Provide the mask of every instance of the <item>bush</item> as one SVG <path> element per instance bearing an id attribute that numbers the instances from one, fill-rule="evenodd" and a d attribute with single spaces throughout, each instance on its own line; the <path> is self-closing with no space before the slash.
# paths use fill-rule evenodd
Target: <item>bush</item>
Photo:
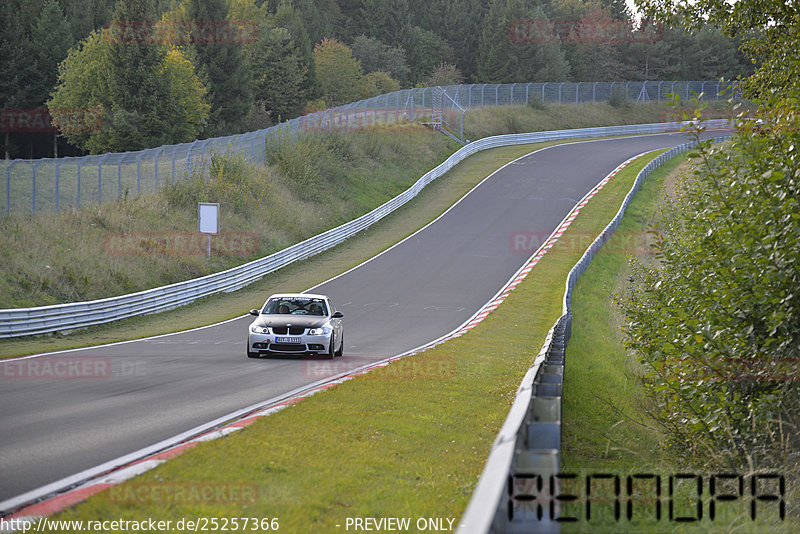
<path id="1" fill-rule="evenodd" d="M 613 90 L 609 98 L 608 103 L 613 107 L 619 109 L 626 109 L 631 108 L 632 104 L 631 100 L 627 97 L 626 92 L 622 87 L 616 86 Z"/>
<path id="2" fill-rule="evenodd" d="M 166 184 L 162 191 L 169 206 L 191 209 L 199 202 L 218 202 L 225 205 L 237 213 L 246 213 L 249 203 L 257 203 L 264 193 L 264 188 L 259 185 L 256 174 L 243 155 L 212 154 L 210 163 L 194 170 L 191 175 L 173 183 Z"/>
<path id="3" fill-rule="evenodd" d="M 656 265 L 636 265 L 631 293 L 621 304 L 627 321 L 626 338 L 648 370 L 646 379 L 657 403 L 656 418 L 668 432 L 672 445 L 688 457 L 729 466 L 785 466 L 795 462 L 792 444 L 797 438 L 800 407 L 797 383 L 800 340 L 800 294 L 796 289 L 800 266 L 800 166 L 793 150 L 800 145 L 800 117 L 791 113 L 770 112 L 771 129 L 755 134 L 747 124 L 726 149 L 703 145 L 697 151 L 693 173 L 655 233 Z"/>
<path id="4" fill-rule="evenodd" d="M 540 111 L 546 110 L 547 106 L 546 102 L 542 99 L 541 95 L 537 94 L 538 95 L 531 95 L 528 101 L 527 106 L 530 108 Z"/>

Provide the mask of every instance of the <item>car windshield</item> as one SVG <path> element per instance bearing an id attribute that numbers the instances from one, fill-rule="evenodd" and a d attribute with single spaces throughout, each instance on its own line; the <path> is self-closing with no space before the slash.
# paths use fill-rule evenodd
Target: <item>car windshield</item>
<path id="1" fill-rule="evenodd" d="M 272 298 L 267 301 L 262 312 L 264 314 L 278 314 L 309 315 L 324 316 L 328 315 L 325 300 L 318 298 Z"/>

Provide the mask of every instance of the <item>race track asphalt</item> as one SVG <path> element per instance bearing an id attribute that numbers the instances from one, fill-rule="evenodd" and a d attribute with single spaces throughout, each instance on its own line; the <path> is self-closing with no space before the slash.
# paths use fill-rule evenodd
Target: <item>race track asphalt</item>
<path id="1" fill-rule="evenodd" d="M 0 501 L 150 445 L 227 414 L 321 379 L 319 362 L 299 359 L 246 359 L 244 346 L 249 316 L 194 331 L 34 358 L 44 365 L 65 357 L 96 368 L 93 379 L 53 380 L 14 379 L 18 368 L 0 369 Z M 583 195 L 623 161 L 643 151 L 674 146 L 688 140 L 683 134 L 662 134 L 559 145 L 533 153 L 495 173 L 430 226 L 363 265 L 314 289 L 331 297 L 335 305 L 345 314 L 346 342 L 343 364 L 353 366 L 398 354 L 436 339 L 461 325 L 501 288 L 533 252 L 514 250 L 513 237 L 518 231 L 546 237 Z M 0 366 L 21 366 L 20 362 L 9 361 Z"/>

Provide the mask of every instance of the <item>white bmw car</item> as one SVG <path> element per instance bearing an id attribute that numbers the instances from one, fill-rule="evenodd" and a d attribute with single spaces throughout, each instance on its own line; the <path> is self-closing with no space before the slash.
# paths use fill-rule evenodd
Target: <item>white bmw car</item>
<path id="1" fill-rule="evenodd" d="M 332 358 L 343 355 L 344 339 L 342 320 L 343 314 L 335 309 L 329 298 L 323 295 L 290 293 L 272 295 L 267 300 L 261 310 L 251 310 L 250 314 L 257 317 L 248 327 L 247 356 L 251 358 L 274 354 L 322 355 Z"/>

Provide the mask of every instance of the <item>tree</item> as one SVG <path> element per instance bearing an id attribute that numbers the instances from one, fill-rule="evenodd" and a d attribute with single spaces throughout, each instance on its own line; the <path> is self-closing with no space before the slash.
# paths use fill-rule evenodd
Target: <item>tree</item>
<path id="1" fill-rule="evenodd" d="M 168 143 L 186 142 L 196 138 L 209 114 L 209 106 L 205 98 L 205 89 L 196 75 L 192 64 L 178 48 L 165 50 L 160 61 L 147 75 L 157 79 L 164 85 L 157 87 L 162 100 L 158 105 L 149 104 L 158 112 L 172 110 L 171 115 L 137 118 L 132 106 L 125 108 L 114 96 L 120 89 L 119 82 L 114 83 L 110 39 L 100 31 L 95 31 L 68 53 L 67 57 L 59 66 L 58 83 L 51 98 L 47 103 L 55 126 L 70 143 L 92 153 L 138 149 Z M 170 125 L 161 124 L 164 131 L 148 137 L 133 137 L 124 126 L 121 132 L 116 131 L 122 122 L 114 116 L 122 111 L 131 122 L 142 126 L 142 134 L 148 134 L 144 127 L 159 127 L 158 120 L 170 120 Z M 137 95 L 137 99 L 145 99 L 147 95 Z M 141 70 L 141 66 L 131 72 Z"/>
<path id="2" fill-rule="evenodd" d="M 242 50 L 244 42 L 216 42 L 214 35 L 217 28 L 224 28 L 228 21 L 228 9 L 227 0 L 189 0 L 186 10 L 186 16 L 192 27 L 192 51 L 190 55 L 197 68 L 201 79 L 208 90 L 211 107 L 211 113 L 205 133 L 210 136 L 226 135 L 239 132 L 242 121 L 252 106 L 252 77 L 247 71 Z"/>
<path id="3" fill-rule="evenodd" d="M 171 97 L 178 104 L 178 108 L 184 111 L 181 118 L 176 124 L 177 128 L 175 138 L 182 141 L 194 140 L 200 132 L 204 130 L 210 113 L 210 105 L 207 100 L 207 92 L 196 73 L 193 64 L 178 47 L 169 47 L 161 73 L 169 82 Z"/>
<path id="4" fill-rule="evenodd" d="M 353 41 L 351 48 L 354 56 L 361 64 L 364 72 L 371 73 L 380 71 L 388 73 L 394 79 L 404 83 L 409 83 L 410 70 L 406 62 L 405 51 L 400 47 L 391 47 L 377 39 L 361 35 Z"/>
<path id="5" fill-rule="evenodd" d="M 483 0 L 409 0 L 410 9 L 414 15 L 413 22 L 423 29 L 433 33 L 442 39 L 452 53 L 448 60 L 454 63 L 464 74 L 468 79 L 472 79 L 476 72 L 476 62 L 483 21 L 489 4 Z"/>
<path id="6" fill-rule="evenodd" d="M 364 89 L 364 79 L 361 65 L 353 56 L 350 48 L 334 39 L 325 39 L 316 46 L 313 53 L 316 70 L 321 86 L 323 98 L 328 105 L 335 106 L 343 105 L 360 99 Z"/>
<path id="7" fill-rule="evenodd" d="M 50 92 L 55 85 L 57 77 L 57 66 L 67 55 L 68 51 L 74 43 L 72 32 L 68 21 L 62 12 L 58 2 L 54 0 L 47 0 L 42 9 L 41 14 L 32 32 L 32 39 L 36 50 L 38 63 L 42 77 L 43 93 L 37 100 L 41 103 L 47 100 Z"/>
<path id="8" fill-rule="evenodd" d="M 546 81 L 567 79 L 569 71 L 569 65 L 566 60 L 558 37 L 541 8 L 528 8 L 523 0 L 494 0 L 485 19 L 484 30 L 481 36 L 477 64 L 477 77 L 480 81 L 496 83 Z M 531 20 L 536 22 L 533 28 L 538 29 L 544 27 L 546 31 L 542 34 L 517 33 L 511 34 L 509 30 L 510 23 L 516 20 Z"/>
<path id="9" fill-rule="evenodd" d="M 248 55 L 249 70 L 254 74 L 254 97 L 257 104 L 263 106 L 274 122 L 299 115 L 310 95 L 310 89 L 308 81 L 308 69 L 303 57 L 286 28 L 274 27 L 265 23 L 259 33 L 258 43 L 249 48 Z"/>
<path id="10" fill-rule="evenodd" d="M 400 84 L 395 80 L 388 73 L 380 71 L 375 71 L 366 75 L 364 83 L 364 89 L 363 98 L 368 98 L 396 91 L 400 89 Z"/>
<path id="11" fill-rule="evenodd" d="M 430 76 L 423 80 L 422 86 L 442 86 L 457 85 L 463 83 L 464 79 L 463 75 L 455 65 L 442 63 Z"/>
<path id="12" fill-rule="evenodd" d="M 321 90 L 314 63 L 312 42 L 317 42 L 310 38 L 300 12 L 288 2 L 284 2 L 277 9 L 274 16 L 274 25 L 288 30 L 295 48 L 299 52 L 302 65 L 305 70 L 303 84 L 304 92 L 302 96 L 306 99 L 316 98 Z"/>
<path id="13" fill-rule="evenodd" d="M 443 39 L 433 32 L 417 26 L 410 26 L 407 31 L 404 40 L 403 48 L 407 51 L 409 64 L 411 69 L 411 80 L 416 82 L 431 74 L 440 64 L 450 61 L 453 55 L 453 51 Z"/>
<path id="14" fill-rule="evenodd" d="M 100 31 L 95 31 L 69 52 L 67 57 L 59 66 L 58 83 L 51 98 L 47 103 L 55 125 L 70 143 L 91 152 L 102 153 L 109 144 L 105 139 L 105 135 L 96 130 L 99 126 L 95 118 L 102 120 L 104 110 L 110 110 L 112 99 L 110 80 L 109 43 Z M 79 117 L 75 113 L 87 114 Z"/>
<path id="15" fill-rule="evenodd" d="M 698 29 L 707 25 L 718 25 L 722 31 L 732 37 L 748 37 L 742 48 L 753 61 L 759 61 L 759 65 L 754 74 L 744 83 L 750 97 L 768 97 L 774 94 L 781 94 L 785 101 L 789 94 L 797 95 L 800 90 L 800 57 L 796 52 L 800 36 L 800 9 L 796 3 L 779 0 L 741 0 L 729 3 L 716 0 L 698 0 L 694 2 L 679 2 L 675 0 L 637 0 L 637 5 L 647 17 L 672 26 Z"/>
<path id="16" fill-rule="evenodd" d="M 41 75 L 38 63 L 36 50 L 33 44 L 26 34 L 20 13 L 10 7 L 0 9 L 0 55 L 3 59 L 0 63 L 0 108 L 29 108 L 34 107 L 41 94 Z M 4 144 L 4 155 L 7 160 L 16 152 L 19 145 L 17 140 L 12 138 L 11 133 L 7 131 L 3 133 Z"/>
<path id="17" fill-rule="evenodd" d="M 156 21 L 153 0 L 120 0 L 114 14 L 115 29 L 122 30 L 120 39 L 113 35 L 108 51 L 111 98 L 110 109 L 105 109 L 103 130 L 107 132 L 106 140 L 110 150 L 135 150 L 169 143 L 180 138 L 177 132 L 181 127 L 177 122 L 180 116 L 180 110 L 172 95 L 169 81 L 160 75 L 166 58 L 166 49 L 147 37 L 129 33 L 133 25 L 141 21 Z M 134 35 L 134 41 L 125 40 L 129 35 Z"/>

